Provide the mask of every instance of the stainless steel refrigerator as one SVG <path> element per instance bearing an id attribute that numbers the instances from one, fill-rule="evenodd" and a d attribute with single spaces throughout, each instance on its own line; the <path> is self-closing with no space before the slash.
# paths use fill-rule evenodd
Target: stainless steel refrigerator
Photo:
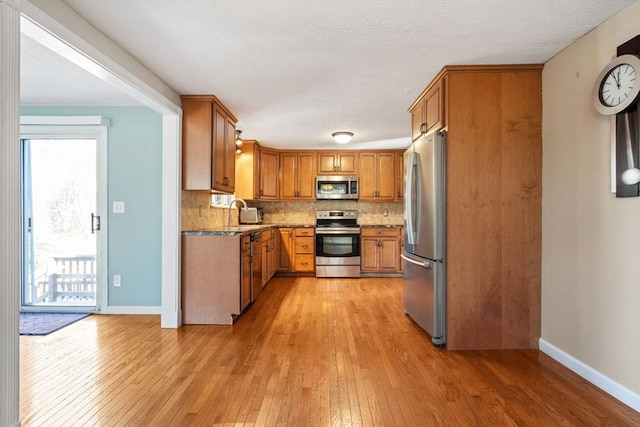
<path id="1" fill-rule="evenodd" d="M 446 199 L 445 178 L 445 132 L 433 132 L 420 137 L 404 154 L 405 180 L 404 232 L 404 250 L 401 257 L 405 260 L 404 271 L 404 311 L 431 336 L 434 344 L 438 346 L 445 344 L 446 335 L 445 315 L 446 301 L 445 270 L 445 203 Z"/>

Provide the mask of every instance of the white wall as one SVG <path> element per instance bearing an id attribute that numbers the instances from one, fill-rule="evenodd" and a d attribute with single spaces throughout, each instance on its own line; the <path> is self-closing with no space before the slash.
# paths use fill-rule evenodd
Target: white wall
<path id="1" fill-rule="evenodd" d="M 605 380 L 631 396 L 631 406 L 636 407 L 640 393 L 640 198 L 617 198 L 610 191 L 610 118 L 595 112 L 591 96 L 595 80 L 600 71 L 615 55 L 617 46 L 640 34 L 640 1 L 638 1 L 580 39 L 548 62 L 543 71 L 543 154 L 542 341 L 555 351 L 564 352 L 586 365 L 586 369 L 605 376 Z"/>

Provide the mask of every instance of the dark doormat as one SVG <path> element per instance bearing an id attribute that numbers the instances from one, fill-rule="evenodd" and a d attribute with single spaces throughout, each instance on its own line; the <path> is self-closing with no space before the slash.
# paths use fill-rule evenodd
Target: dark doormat
<path id="1" fill-rule="evenodd" d="M 20 312 L 20 335 L 47 335 L 50 333 L 60 329 L 86 317 L 92 314 L 90 313 L 59 313 L 37 312 Z"/>

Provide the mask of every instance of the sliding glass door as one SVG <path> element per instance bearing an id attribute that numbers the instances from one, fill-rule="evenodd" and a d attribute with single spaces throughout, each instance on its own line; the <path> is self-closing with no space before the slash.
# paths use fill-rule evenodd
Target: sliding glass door
<path id="1" fill-rule="evenodd" d="M 97 255 L 98 239 L 100 235 L 100 217 L 97 213 L 97 139 L 30 138 L 22 140 L 23 202 L 23 272 L 22 303 L 24 307 L 42 307 L 62 309 L 76 307 L 95 308 L 98 294 Z"/>

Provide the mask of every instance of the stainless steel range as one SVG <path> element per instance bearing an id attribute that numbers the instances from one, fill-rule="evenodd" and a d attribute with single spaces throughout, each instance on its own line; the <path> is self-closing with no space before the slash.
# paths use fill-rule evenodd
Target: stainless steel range
<path id="1" fill-rule="evenodd" d="M 316 211 L 316 277 L 360 277 L 360 228 L 357 222 L 357 210 L 332 210 L 330 211 Z"/>

